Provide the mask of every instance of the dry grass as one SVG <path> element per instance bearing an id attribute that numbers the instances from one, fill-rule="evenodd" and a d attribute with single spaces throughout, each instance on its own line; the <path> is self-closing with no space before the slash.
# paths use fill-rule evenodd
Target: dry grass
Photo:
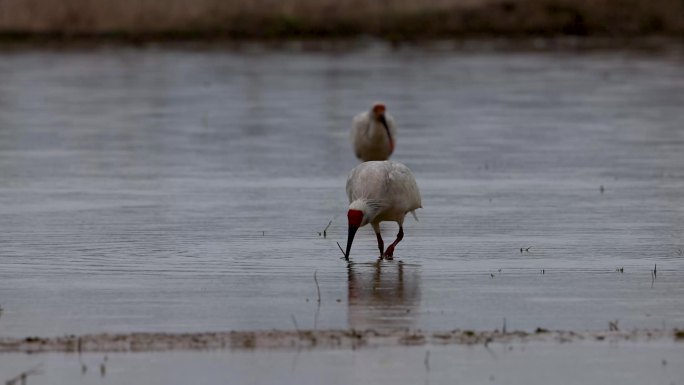
<path id="1" fill-rule="evenodd" d="M 684 1 L 680 0 L 385 0 L 254 0 L 250 2 L 231 0 L 0 0 L 0 34 L 7 36 L 120 36 L 158 38 L 226 37 L 233 38 L 341 37 L 365 34 L 394 39 L 476 36 L 543 36 L 576 35 L 609 36 L 684 35 Z"/>

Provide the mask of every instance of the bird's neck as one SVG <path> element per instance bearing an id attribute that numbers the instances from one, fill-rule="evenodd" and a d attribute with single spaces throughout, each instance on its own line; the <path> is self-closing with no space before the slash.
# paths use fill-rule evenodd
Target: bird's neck
<path id="1" fill-rule="evenodd" d="M 349 207 L 350 210 L 358 210 L 363 212 L 366 217 L 371 219 L 375 217 L 382 207 L 382 202 L 366 198 L 359 198 L 352 202 Z"/>
<path id="2" fill-rule="evenodd" d="M 384 126 L 379 122 L 375 120 L 371 120 L 371 121 L 368 127 L 367 134 L 369 136 L 373 137 L 377 137 L 386 136 L 387 134 Z"/>

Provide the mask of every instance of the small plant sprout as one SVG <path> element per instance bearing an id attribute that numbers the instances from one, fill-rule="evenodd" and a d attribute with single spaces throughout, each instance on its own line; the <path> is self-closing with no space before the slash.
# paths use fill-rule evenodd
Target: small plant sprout
<path id="1" fill-rule="evenodd" d="M 617 319 L 613 321 L 609 321 L 609 331 L 619 331 L 618 323 L 619 319 L 618 321 Z"/>
<path id="2" fill-rule="evenodd" d="M 325 238 L 327 237 L 327 231 L 331 225 L 333 221 L 334 220 L 330 220 L 326 227 L 325 227 L 323 231 L 318 233 L 320 237 L 322 234 L 323 238 Z"/>

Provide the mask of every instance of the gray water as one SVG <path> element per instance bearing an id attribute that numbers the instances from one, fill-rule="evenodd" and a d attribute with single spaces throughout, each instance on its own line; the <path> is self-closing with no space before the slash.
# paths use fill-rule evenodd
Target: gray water
<path id="1" fill-rule="evenodd" d="M 286 351 L 280 350 L 179 352 L 149 353 L 65 354 L 3 355 L 0 361 L 0 371 L 10 378 L 25 370 L 34 369 L 37 373 L 28 378 L 28 384 L 122 384 L 141 383 L 153 385 L 184 384 L 381 384 L 508 384 L 512 385 L 549 384 L 635 384 L 681 384 L 684 377 L 684 358 L 680 344 L 669 340 L 644 343 L 622 342 L 618 344 L 593 342 L 563 343 L 535 343 L 491 344 L 487 346 L 426 346 L 370 348 L 355 350 L 316 350 Z"/>
<path id="2" fill-rule="evenodd" d="M 347 51 L 306 51 L 251 48 L 240 50 L 164 48 L 104 48 L 93 50 L 20 50 L 0 52 L 0 307 L 0 336 L 56 335 L 99 332 L 240 330 L 310 328 L 419 328 L 432 330 L 501 328 L 505 317 L 507 329 L 605 329 L 617 319 L 621 328 L 684 327 L 684 58 L 679 54 L 618 52 L 492 52 L 421 48 L 393 49 L 372 45 Z M 346 174 L 356 163 L 347 138 L 351 117 L 377 100 L 384 100 L 399 125 L 398 145 L 393 159 L 407 164 L 415 174 L 424 199 L 418 222 L 409 217 L 394 260 L 377 263 L 376 240 L 370 228 L 360 230 L 352 252 L 353 265 L 345 264 L 335 242 L 346 241 Z M 396 224 L 383 224 L 386 243 L 396 235 Z M 316 302 L 315 270 L 321 291 L 321 305 Z M 333 218 L 326 238 L 318 235 Z"/>

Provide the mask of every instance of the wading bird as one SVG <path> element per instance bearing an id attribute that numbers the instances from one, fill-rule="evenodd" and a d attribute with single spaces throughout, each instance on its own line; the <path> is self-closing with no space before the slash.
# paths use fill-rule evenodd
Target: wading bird
<path id="1" fill-rule="evenodd" d="M 416 219 L 415 210 L 422 207 L 420 193 L 414 177 L 409 168 L 400 163 L 391 161 L 370 161 L 359 164 L 351 171 L 347 181 L 346 189 L 350 203 L 348 213 L 348 239 L 344 258 L 348 259 L 353 240 L 358 228 L 370 223 L 376 235 L 380 252 L 380 258 L 392 259 L 395 247 L 403 239 L 403 222 L 406 214 L 411 212 Z M 380 225 L 381 221 L 394 221 L 398 223 L 399 229 L 396 240 L 384 251 L 384 243 L 380 231 Z"/>
<path id="2" fill-rule="evenodd" d="M 390 114 L 386 113 L 386 108 L 384 104 L 377 103 L 373 105 L 370 110 L 359 114 L 353 119 L 351 134 L 351 141 L 356 156 L 362 161 L 371 161 L 386 160 L 390 157 L 394 150 L 396 141 L 396 130 L 394 121 Z"/>

